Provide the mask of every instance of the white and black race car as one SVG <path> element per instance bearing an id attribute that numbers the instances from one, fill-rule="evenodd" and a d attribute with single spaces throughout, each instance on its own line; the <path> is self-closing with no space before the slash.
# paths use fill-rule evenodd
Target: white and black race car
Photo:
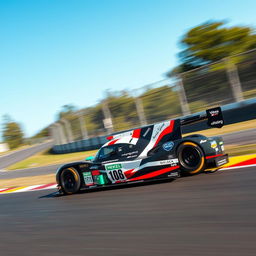
<path id="1" fill-rule="evenodd" d="M 224 124 L 222 113 L 220 108 L 214 108 L 208 110 L 203 114 L 181 119 L 170 120 L 114 135 L 107 138 L 109 141 L 101 147 L 95 157 L 92 161 L 82 161 L 63 165 L 57 171 L 56 176 L 59 192 L 66 194 L 71 194 L 79 192 L 81 190 L 107 186 L 114 186 L 122 184 L 142 181 L 165 179 L 174 179 L 183 175 L 194 175 L 210 168 L 217 169 L 228 162 L 228 155 L 224 153 L 224 147 L 222 137 L 207 137 L 196 134 L 182 137 L 181 126 L 201 121 L 207 119 L 207 124 L 211 127 L 221 128 Z"/>

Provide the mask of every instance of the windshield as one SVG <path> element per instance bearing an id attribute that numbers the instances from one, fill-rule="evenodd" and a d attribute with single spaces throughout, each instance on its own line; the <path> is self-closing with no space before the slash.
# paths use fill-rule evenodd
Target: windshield
<path id="1" fill-rule="evenodd" d="M 117 145 L 112 145 L 101 148 L 96 155 L 94 162 L 102 162 L 112 160 L 127 160 L 131 158 L 134 158 L 138 156 L 138 152 L 139 151 L 135 150 L 135 146 L 130 144 L 115 144 Z"/>
<path id="2" fill-rule="evenodd" d="M 94 160 L 95 161 L 102 161 L 111 160 L 115 158 L 118 158 L 117 150 L 117 146 L 116 145 L 112 145 L 110 146 L 104 147 L 99 150 Z"/>

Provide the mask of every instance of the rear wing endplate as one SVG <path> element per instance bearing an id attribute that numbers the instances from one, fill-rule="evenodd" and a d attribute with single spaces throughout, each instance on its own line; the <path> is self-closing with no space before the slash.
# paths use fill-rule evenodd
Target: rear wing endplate
<path id="1" fill-rule="evenodd" d="M 216 107 L 216 108 L 207 109 L 205 113 L 191 116 L 180 119 L 180 123 L 182 126 L 199 122 L 205 120 L 207 120 L 207 125 L 211 127 L 218 128 L 220 128 L 224 125 L 224 121 L 221 109 L 220 107 Z"/>

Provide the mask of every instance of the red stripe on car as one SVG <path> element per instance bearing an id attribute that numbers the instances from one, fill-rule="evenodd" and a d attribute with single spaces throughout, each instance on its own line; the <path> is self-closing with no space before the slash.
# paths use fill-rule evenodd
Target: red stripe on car
<path id="1" fill-rule="evenodd" d="M 132 171 L 135 169 L 131 169 L 124 172 L 124 173 L 127 179 L 131 177 L 133 175 Z"/>
<path id="2" fill-rule="evenodd" d="M 112 145 L 116 143 L 119 139 L 116 139 L 111 141 L 107 144 L 109 145 Z"/>
<path id="3" fill-rule="evenodd" d="M 139 138 L 140 137 L 141 129 L 135 129 L 133 132 L 132 137 L 135 138 Z"/>
<path id="4" fill-rule="evenodd" d="M 223 156 L 223 154 L 219 154 L 217 155 L 207 156 L 204 158 L 208 159 L 213 158 L 220 156 Z"/>
<path id="5" fill-rule="evenodd" d="M 174 167 L 170 167 L 162 169 L 152 172 L 148 174 L 143 175 L 135 178 L 129 179 L 129 181 L 134 181 L 143 179 L 147 179 L 155 177 L 171 171 L 176 169 L 180 168 L 180 166 L 176 166 Z"/>

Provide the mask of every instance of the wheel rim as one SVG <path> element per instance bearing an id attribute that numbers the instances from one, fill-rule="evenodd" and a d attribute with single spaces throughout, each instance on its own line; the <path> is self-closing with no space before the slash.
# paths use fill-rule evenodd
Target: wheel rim
<path id="1" fill-rule="evenodd" d="M 80 184 L 78 175 L 77 175 L 76 171 L 71 168 L 69 169 L 64 170 L 61 176 L 62 182 L 61 181 L 62 185 L 64 191 L 69 194 L 76 193 L 79 189 Z"/>
<path id="2" fill-rule="evenodd" d="M 201 157 L 200 153 L 196 148 L 192 147 L 185 147 L 182 151 L 182 153 L 181 154 L 184 165 L 192 169 L 197 167 L 200 163 L 201 161 Z"/>
<path id="3" fill-rule="evenodd" d="M 64 178 L 64 185 L 67 190 L 73 190 L 76 184 L 76 181 L 74 175 L 69 171 L 70 172 L 65 172 L 64 176 L 63 180 Z"/>

